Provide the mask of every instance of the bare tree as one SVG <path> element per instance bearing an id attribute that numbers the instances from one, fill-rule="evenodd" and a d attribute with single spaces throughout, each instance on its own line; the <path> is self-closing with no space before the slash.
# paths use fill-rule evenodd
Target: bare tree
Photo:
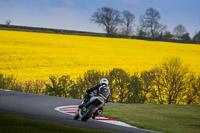
<path id="1" fill-rule="evenodd" d="M 9 26 L 10 26 L 11 20 L 9 20 L 9 19 L 5 21 L 6 25 Z"/>
<path id="2" fill-rule="evenodd" d="M 180 25 L 175 26 L 174 31 L 173 29 L 174 34 L 177 39 L 183 39 L 181 38 L 185 33 L 186 35 L 187 31 L 185 27 L 186 26 L 181 25 L 183 24 L 178 24 Z"/>
<path id="3" fill-rule="evenodd" d="M 163 33 L 167 30 L 167 26 L 163 24 L 159 23 L 156 23 L 153 30 L 154 30 L 154 35 L 157 36 L 158 36 Z"/>
<path id="4" fill-rule="evenodd" d="M 156 29 L 157 31 L 159 26 L 160 29 L 160 25 L 158 21 L 159 21 L 161 17 L 159 11 L 157 11 L 157 10 L 153 8 L 150 8 L 146 10 L 144 15 L 141 16 L 140 19 L 141 26 L 147 29 L 148 30 L 150 30 L 151 35 L 154 39 L 156 33 Z"/>
<path id="5" fill-rule="evenodd" d="M 153 71 L 143 71 L 141 74 L 140 78 L 142 83 L 142 92 L 141 99 L 141 103 L 146 103 L 144 102 L 148 103 L 150 102 L 150 98 L 149 98 L 148 94 L 151 93 L 153 86 L 153 80 L 155 79 L 155 75 Z"/>
<path id="6" fill-rule="evenodd" d="M 199 104 L 200 102 L 200 77 L 198 77 L 193 73 L 191 73 L 189 83 L 188 81 L 189 86 L 187 91 L 185 92 L 186 94 L 185 100 L 187 103 L 188 104 Z"/>
<path id="7" fill-rule="evenodd" d="M 109 78 L 108 76 L 109 84 L 110 88 L 113 88 L 111 89 L 111 93 L 110 98 L 113 100 L 111 101 L 118 102 L 125 102 L 127 100 L 128 96 L 129 89 L 130 85 L 130 79 L 128 74 L 123 70 L 118 68 L 114 68 L 113 70 L 109 72 Z"/>
<path id="8" fill-rule="evenodd" d="M 190 71 L 189 71 L 187 66 L 184 65 L 182 60 L 178 57 L 173 57 L 167 59 L 158 67 L 154 69 L 155 75 L 155 81 L 154 79 L 155 84 L 154 89 L 156 93 L 155 93 L 157 98 L 160 103 L 177 104 L 181 101 L 182 98 L 186 96 L 186 94 L 185 93 L 188 87 L 188 82 L 190 78 Z"/>
<path id="9" fill-rule="evenodd" d="M 134 14 L 133 14 L 129 11 L 128 10 L 124 10 L 122 13 L 123 15 L 122 22 L 125 26 L 125 28 L 123 28 L 123 30 L 124 34 L 129 35 L 132 33 L 132 26 L 131 26 L 135 18 Z"/>
<path id="10" fill-rule="evenodd" d="M 91 18 L 91 22 L 92 21 L 96 23 L 100 25 L 98 26 L 102 26 L 104 27 L 106 32 L 108 33 L 106 34 L 112 34 L 116 33 L 118 29 L 117 30 L 117 26 L 122 23 L 122 21 L 120 17 L 120 12 L 118 10 L 111 8 L 106 7 L 102 7 L 92 14 Z"/>

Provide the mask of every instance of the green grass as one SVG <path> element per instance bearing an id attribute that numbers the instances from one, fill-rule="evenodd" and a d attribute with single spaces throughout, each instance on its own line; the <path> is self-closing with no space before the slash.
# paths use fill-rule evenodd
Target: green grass
<path id="1" fill-rule="evenodd" d="M 138 106 L 118 105 L 113 106 L 105 106 L 103 116 L 116 119 L 130 124 L 138 127 L 151 130 L 158 131 L 165 133 L 200 133 L 200 106 L 196 105 L 150 105 Z M 6 115 L 0 115 L 0 133 L 36 133 L 34 132 L 41 133 L 64 133 L 68 132 L 73 133 L 103 133 L 101 132 L 107 133 L 104 131 L 90 130 L 80 128 L 65 126 L 49 122 L 45 122 L 26 119 L 21 117 Z"/>
<path id="2" fill-rule="evenodd" d="M 164 133 L 200 133 L 200 106 L 196 105 L 153 105 L 135 106 L 121 105 L 118 105 L 114 106 L 105 106 L 103 116 L 116 119 L 130 124 L 141 128 L 157 131 L 160 131 Z"/>
<path id="3" fill-rule="evenodd" d="M 109 133 L 109 132 L 94 130 L 85 129 L 73 127 L 66 126 L 49 122 L 45 122 L 33 120 L 31 120 L 16 116 L 4 115 L 0 115 L 0 133 L 103 133 Z"/>

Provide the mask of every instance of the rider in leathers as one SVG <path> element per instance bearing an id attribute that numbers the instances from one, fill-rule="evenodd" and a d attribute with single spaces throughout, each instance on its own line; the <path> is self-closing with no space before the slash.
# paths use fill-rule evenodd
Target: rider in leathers
<path id="1" fill-rule="evenodd" d="M 100 84 L 96 85 L 93 87 L 86 90 L 86 94 L 85 94 L 83 102 L 82 102 L 80 106 L 79 104 L 79 108 L 81 108 L 85 106 L 90 99 L 91 98 L 90 93 L 95 90 L 97 90 L 97 95 L 101 96 L 105 101 L 107 103 L 109 98 L 110 92 L 108 85 L 108 80 L 105 78 L 104 78 L 100 80 Z M 91 118 L 95 119 L 95 117 L 99 114 L 96 114 Z M 103 107 L 99 109 L 102 111 L 101 114 L 103 111 Z"/>

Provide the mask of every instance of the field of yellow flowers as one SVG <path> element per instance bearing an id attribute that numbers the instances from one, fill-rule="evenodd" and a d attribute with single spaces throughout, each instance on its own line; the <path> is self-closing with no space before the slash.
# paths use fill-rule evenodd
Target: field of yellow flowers
<path id="1" fill-rule="evenodd" d="M 172 56 L 177 56 L 182 58 L 185 63 L 190 65 L 191 70 L 198 73 L 200 72 L 200 45 L 188 44 L 183 44 L 154 41 L 147 41 L 132 39 L 105 38 L 101 37 L 93 37 L 70 35 L 51 34 L 11 31 L 0 30 L 0 73 L 6 75 L 14 75 L 18 81 L 39 80 L 48 80 L 49 76 L 54 75 L 69 75 L 74 79 L 86 72 L 87 70 L 94 69 L 102 71 L 108 71 L 114 68 L 121 68 L 132 74 L 153 68 L 157 64 L 161 62 L 165 58 Z"/>

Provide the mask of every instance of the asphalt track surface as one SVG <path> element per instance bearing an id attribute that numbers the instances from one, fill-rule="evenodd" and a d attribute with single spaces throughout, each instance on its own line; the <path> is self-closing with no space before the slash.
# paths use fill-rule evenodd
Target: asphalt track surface
<path id="1" fill-rule="evenodd" d="M 109 124 L 92 120 L 88 120 L 87 122 L 84 122 L 80 120 L 74 120 L 72 116 L 56 111 L 55 108 L 59 106 L 76 105 L 80 104 L 82 100 L 76 99 L 62 98 L 58 97 L 48 96 L 39 95 L 27 93 L 23 93 L 14 91 L 10 91 L 0 90 L 0 114 L 5 114 L 21 116 L 27 118 L 35 120 L 47 121 L 61 124 L 69 126 L 84 128 L 89 129 L 101 130 L 118 132 L 125 133 L 153 133 L 153 131 L 151 131 L 135 128 L 126 127 Z M 113 105 L 112 103 L 108 103 L 107 106 L 109 106 Z"/>

